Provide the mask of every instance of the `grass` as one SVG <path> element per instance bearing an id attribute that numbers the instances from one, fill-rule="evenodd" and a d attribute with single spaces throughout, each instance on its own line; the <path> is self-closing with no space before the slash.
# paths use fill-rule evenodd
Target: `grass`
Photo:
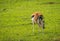
<path id="1" fill-rule="evenodd" d="M 56 4 L 60 2 L 60 0 L 45 0 L 47 1 L 43 0 L 36 0 L 38 1 L 34 0 L 33 1 L 31 0 L 28 1 L 28 0 L 23 1 L 25 0 L 12 0 L 14 1 L 10 0 L 0 0 L 0 41 L 60 41 L 60 14 L 59 16 L 60 12 L 60 4 Z M 36 11 L 37 11 L 41 12 L 44 16 L 45 24 L 44 35 L 42 32 L 40 28 L 40 32 L 41 31 L 39 34 L 38 30 L 38 26 L 36 25 L 35 24 L 35 29 L 34 36 L 32 30 L 31 18 L 31 14 Z M 49 3 L 47 2 L 58 2 L 55 4 L 46 4 L 44 3 Z"/>

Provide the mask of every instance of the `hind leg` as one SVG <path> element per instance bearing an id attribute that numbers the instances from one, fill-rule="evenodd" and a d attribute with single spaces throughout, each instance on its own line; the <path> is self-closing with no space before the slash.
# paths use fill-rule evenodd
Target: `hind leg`
<path id="1" fill-rule="evenodd" d="M 45 29 L 44 22 L 42 19 L 41 24 L 42 29 Z"/>
<path id="2" fill-rule="evenodd" d="M 40 32 L 41 23 L 39 19 L 37 20 L 38 28 L 38 32 Z"/>
<path id="3" fill-rule="evenodd" d="M 41 21 L 42 33 L 44 33 L 44 27 L 45 29 L 44 25 L 44 21 L 43 20 Z"/>

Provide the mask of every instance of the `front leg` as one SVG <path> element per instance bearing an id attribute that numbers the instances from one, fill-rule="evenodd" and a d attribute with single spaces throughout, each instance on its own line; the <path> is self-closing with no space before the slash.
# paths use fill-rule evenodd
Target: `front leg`
<path id="1" fill-rule="evenodd" d="M 32 19 L 32 26 L 33 24 L 32 28 L 33 34 L 34 32 L 34 25 L 35 21 L 34 20 L 34 16 Z"/>

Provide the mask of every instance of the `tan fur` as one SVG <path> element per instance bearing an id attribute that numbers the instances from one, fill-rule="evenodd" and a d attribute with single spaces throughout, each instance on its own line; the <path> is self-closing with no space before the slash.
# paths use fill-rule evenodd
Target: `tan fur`
<path id="1" fill-rule="evenodd" d="M 35 22 L 37 22 L 38 16 L 43 15 L 38 12 L 35 12 L 31 15 L 33 16 L 34 14 L 34 18 Z"/>

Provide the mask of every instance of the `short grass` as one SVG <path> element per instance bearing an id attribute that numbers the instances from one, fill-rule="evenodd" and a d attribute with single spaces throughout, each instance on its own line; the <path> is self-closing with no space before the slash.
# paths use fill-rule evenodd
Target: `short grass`
<path id="1" fill-rule="evenodd" d="M 0 0 L 0 41 L 60 41 L 60 2 L 59 4 L 60 0 Z M 38 27 L 39 26 L 35 25 L 35 29 L 34 36 L 32 30 L 31 18 L 31 14 L 36 11 L 39 11 L 40 12 L 44 15 L 45 25 L 44 33 L 42 33 L 42 29 L 41 28 L 39 33 L 38 31 Z M 54 4 L 50 4 L 47 2 L 54 2 Z"/>

